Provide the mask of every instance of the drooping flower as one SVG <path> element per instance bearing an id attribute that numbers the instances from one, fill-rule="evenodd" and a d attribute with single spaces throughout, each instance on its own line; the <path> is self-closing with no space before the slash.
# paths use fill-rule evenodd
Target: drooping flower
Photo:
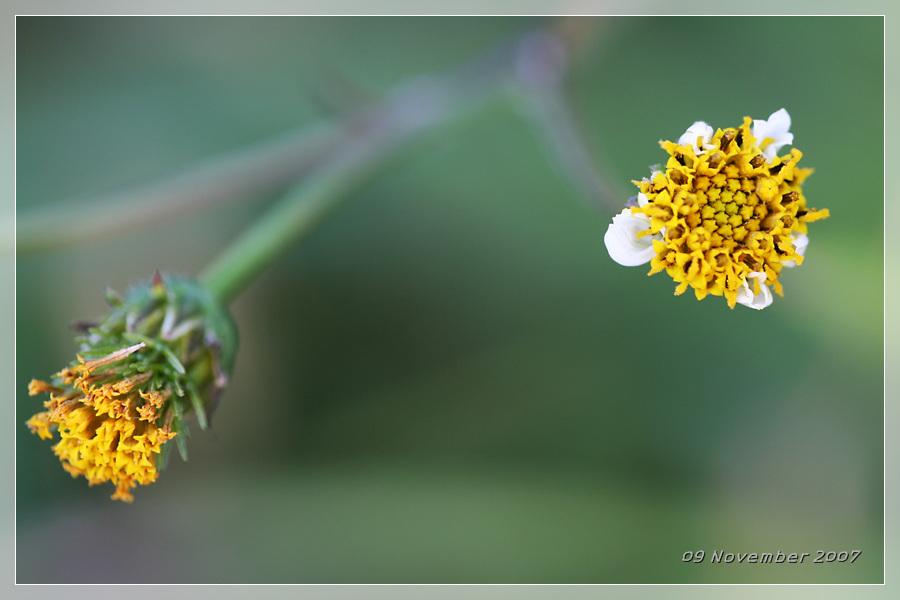
<path id="1" fill-rule="evenodd" d="M 99 324 L 83 326 L 78 359 L 55 375 L 50 382 L 31 380 L 29 395 L 47 393 L 51 398 L 44 403 L 45 410 L 26 421 L 29 428 L 42 439 L 53 439 L 55 429 L 60 438 L 52 449 L 72 477 L 84 476 L 91 486 L 109 481 L 117 488 L 111 498 L 131 502 L 133 487 L 155 482 L 166 459 L 169 441 L 174 438 L 182 457 L 186 459 L 187 417 L 194 415 L 203 429 L 208 425 L 208 417 L 227 381 L 237 349 L 236 330 L 226 310 L 202 286 L 188 279 L 156 274 L 151 282 L 134 288 L 123 300 L 111 293 L 106 296 L 113 312 Z"/>
<path id="2" fill-rule="evenodd" d="M 659 144 L 670 155 L 664 170 L 654 169 L 649 178 L 634 182 L 640 190 L 637 203 L 614 217 L 604 239 L 611 257 L 617 262 L 630 267 L 651 262 L 650 275 L 664 270 L 677 282 L 676 295 L 691 287 L 699 300 L 709 294 L 724 295 L 731 309 L 738 303 L 760 310 L 772 303 L 772 291 L 783 296 L 779 275 L 783 268 L 801 264 L 808 243 L 807 224 L 829 216 L 828 210 L 808 209 L 800 186 L 813 170 L 796 166 L 803 154 L 797 148 L 782 156 L 776 154 L 784 145 L 793 143 L 788 112 L 781 108 L 764 121 L 745 118 L 741 127 L 714 130 L 704 122 L 696 122 L 675 142 L 663 141 Z"/>

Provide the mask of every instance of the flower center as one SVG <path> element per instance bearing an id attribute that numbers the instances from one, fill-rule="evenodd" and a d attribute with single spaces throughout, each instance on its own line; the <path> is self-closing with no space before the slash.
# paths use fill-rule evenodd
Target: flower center
<path id="1" fill-rule="evenodd" d="M 740 128 L 717 131 L 698 156 L 693 146 L 666 142 L 660 143 L 670 156 L 664 172 L 658 173 L 649 181 L 634 182 L 649 201 L 642 207 L 632 207 L 632 213 L 643 212 L 650 220 L 651 226 L 642 235 L 662 233 L 662 240 L 653 241 L 656 257 L 652 259 L 650 275 L 665 269 L 678 284 L 676 295 L 692 287 L 699 300 L 709 294 L 724 295 L 732 308 L 736 303 L 738 290 L 752 273 L 762 273 L 778 294 L 783 294 L 777 278 L 784 264 L 798 264 L 803 261 L 794 244 L 795 236 L 806 233 L 806 223 L 827 217 L 828 211 L 808 210 L 799 185 L 813 170 L 796 167 L 803 154 L 794 148 L 790 154 L 767 161 L 751 132 L 751 119 L 746 119 Z"/>

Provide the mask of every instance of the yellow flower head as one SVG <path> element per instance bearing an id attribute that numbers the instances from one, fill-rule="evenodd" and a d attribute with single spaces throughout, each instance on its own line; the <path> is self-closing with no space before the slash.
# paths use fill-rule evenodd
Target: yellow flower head
<path id="1" fill-rule="evenodd" d="M 170 277 L 165 280 L 158 273 L 150 284 L 137 287 L 123 300 L 110 295 L 112 314 L 101 323 L 89 328 L 80 340 L 82 356 L 54 376 L 52 383 L 33 379 L 29 386 L 29 395 L 49 394 L 44 411 L 35 415 L 25 424 L 42 439 L 53 439 L 54 428 L 61 438 L 52 449 L 72 477 L 84 476 L 91 486 L 109 481 L 117 488 L 111 498 L 131 502 L 133 488 L 155 482 L 165 461 L 168 440 L 175 439 L 182 457 L 186 459 L 187 413 L 194 413 L 203 428 L 207 426 L 207 416 L 227 381 L 236 349 L 236 334 L 232 322 L 218 302 L 192 281 Z"/>
<path id="2" fill-rule="evenodd" d="M 777 150 L 793 141 L 788 113 L 783 108 L 764 120 L 745 118 L 741 127 L 715 130 L 704 122 L 697 122 L 676 142 L 660 141 L 669 158 L 664 168 L 654 170 L 649 178 L 634 182 L 640 190 L 635 202 L 614 218 L 604 239 L 613 260 L 629 267 L 651 262 L 650 275 L 665 270 L 677 284 L 676 295 L 691 287 L 699 300 L 710 294 L 724 296 L 731 308 L 740 303 L 760 310 L 772 302 L 771 286 L 777 294 L 783 295 L 779 276 L 783 268 L 801 264 L 808 241 L 806 224 L 830 216 L 827 210 L 808 209 L 800 185 L 813 170 L 796 166 L 803 154 L 797 149 L 778 157 Z"/>

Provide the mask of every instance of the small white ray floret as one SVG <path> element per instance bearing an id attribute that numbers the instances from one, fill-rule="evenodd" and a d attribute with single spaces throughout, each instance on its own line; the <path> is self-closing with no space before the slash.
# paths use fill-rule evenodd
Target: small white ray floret
<path id="1" fill-rule="evenodd" d="M 762 151 L 763 155 L 767 161 L 771 161 L 778 153 L 782 146 L 792 144 L 794 135 L 788 131 L 791 125 L 791 118 L 786 110 L 783 108 L 771 114 L 768 120 L 753 120 L 752 135 L 757 139 L 757 143 Z"/>
<path id="2" fill-rule="evenodd" d="M 650 219 L 642 213 L 632 214 L 630 209 L 626 209 L 614 217 L 604 237 L 604 241 L 611 258 L 616 262 L 624 266 L 637 266 L 648 263 L 656 254 L 653 248 L 653 241 L 662 239 L 661 234 L 647 235 L 638 237 L 638 233 L 649 229 L 651 224 Z"/>
<path id="3" fill-rule="evenodd" d="M 805 252 L 809 242 L 808 235 L 795 231 L 790 233 L 793 240 L 794 249 L 796 253 L 801 256 L 805 256 Z M 797 264 L 795 260 L 789 260 L 787 261 L 782 261 L 782 266 L 787 267 L 793 267 Z"/>
<path id="4" fill-rule="evenodd" d="M 773 301 L 773 297 L 770 289 L 765 283 L 767 276 L 764 272 L 751 272 L 745 279 L 742 284 L 737 290 L 737 303 L 744 305 L 757 310 L 760 310 L 770 305 Z M 751 278 L 756 278 L 760 289 L 759 294 L 754 294 L 749 282 Z"/>
<path id="5" fill-rule="evenodd" d="M 695 156 L 699 156 L 712 149 L 716 146 L 709 143 L 716 131 L 708 124 L 702 121 L 697 121 L 687 129 L 687 130 L 678 140 L 678 145 L 692 145 Z"/>

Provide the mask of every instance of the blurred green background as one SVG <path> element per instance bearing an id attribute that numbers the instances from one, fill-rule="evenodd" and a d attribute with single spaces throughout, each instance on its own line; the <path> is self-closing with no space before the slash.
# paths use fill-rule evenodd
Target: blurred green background
<path id="1" fill-rule="evenodd" d="M 64 473 L 46 442 L 28 434 L 23 422 L 41 406 L 26 394 L 29 379 L 49 376 L 74 357 L 70 322 L 104 314 L 103 286 L 120 290 L 160 269 L 195 274 L 268 205 L 261 197 L 130 234 L 17 258 L 17 582 L 458 583 L 882 582 L 883 576 L 883 20 L 879 18 L 592 18 L 579 23 L 596 38 L 574 62 L 566 84 L 584 135 L 625 202 L 649 165 L 664 160 L 656 140 L 677 138 L 695 119 L 725 128 L 787 107 L 804 165 L 817 168 L 804 187 L 810 205 L 831 210 L 832 218 L 812 225 L 806 263 L 782 277 L 786 295 L 764 311 L 729 309 L 721 298 L 672 297 L 673 281 L 613 264 L 601 241 L 613 210 L 587 210 L 518 102 L 496 103 L 417 145 L 260 278 L 232 307 L 243 338 L 236 373 L 208 432 L 194 428 L 187 464 L 174 457 L 158 483 L 137 490 L 133 506 L 108 501 L 112 486 L 90 487 Z M 314 98 L 337 76 L 376 97 L 412 77 L 453 68 L 507 39 L 554 21 L 518 18 L 18 18 L 17 23 L 17 208 L 20 215 L 69 197 L 124 189 L 327 116 Z M 743 552 L 863 551 L 853 564 L 739 565 L 683 563 L 685 551 Z"/>

